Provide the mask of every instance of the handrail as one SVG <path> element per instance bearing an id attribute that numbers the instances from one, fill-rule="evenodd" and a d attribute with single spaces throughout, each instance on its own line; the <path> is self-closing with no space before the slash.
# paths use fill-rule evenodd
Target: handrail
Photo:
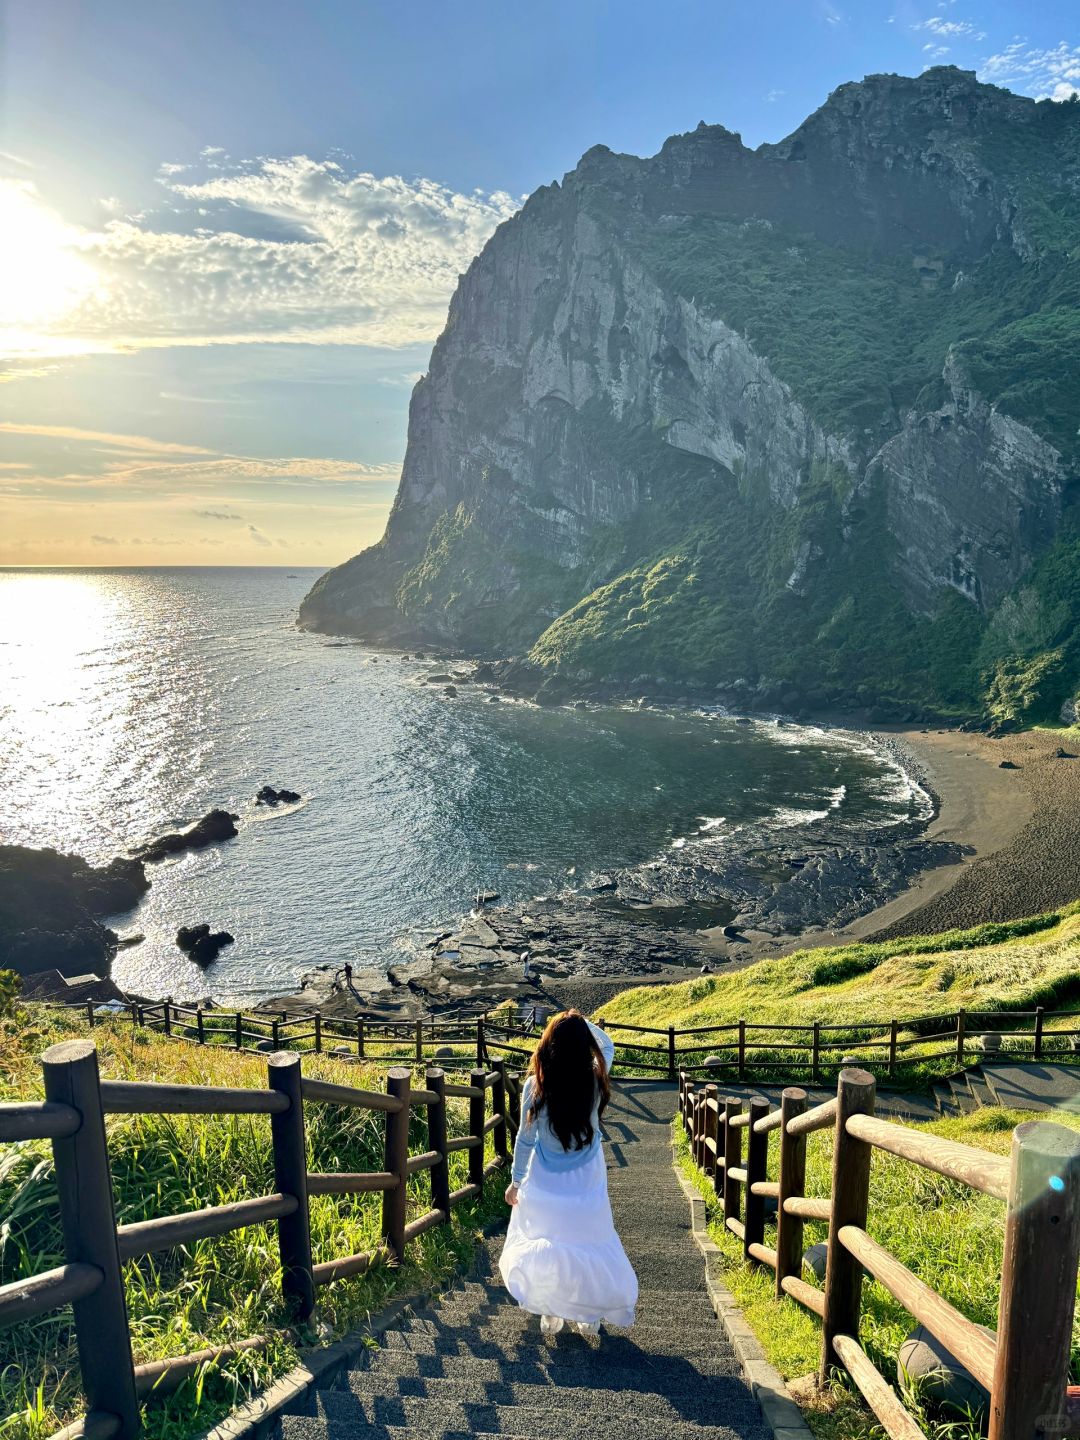
<path id="1" fill-rule="evenodd" d="M 486 1181 L 507 1163 L 509 1137 L 519 1123 L 521 1080 L 501 1062 L 471 1071 L 469 1086 L 449 1085 L 442 1068 L 428 1068 L 425 1085 L 412 1086 L 409 1068 L 389 1068 L 386 1093 L 346 1086 L 302 1075 L 299 1054 L 277 1050 L 267 1054 L 267 1089 L 101 1080 L 93 1043 L 79 1039 L 51 1047 L 43 1057 L 45 1099 L 0 1106 L 0 1139 L 51 1138 L 67 1263 L 0 1288 L 0 1327 L 25 1322 L 66 1304 L 76 1306 L 75 1334 L 88 1418 L 60 1432 L 64 1440 L 92 1436 L 137 1440 L 140 1399 L 163 1397 L 206 1362 L 268 1343 L 265 1336 L 136 1366 L 132 1359 L 121 1262 L 258 1224 L 277 1223 L 283 1294 L 298 1323 L 311 1317 L 317 1287 L 364 1273 L 375 1264 L 401 1265 L 409 1242 L 449 1220 L 454 1205 L 481 1197 Z M 110 1179 L 106 1115 L 269 1115 L 275 1192 L 191 1211 L 118 1224 Z M 382 1113 L 385 1133 L 385 1170 L 327 1173 L 307 1170 L 304 1112 L 307 1103 L 338 1104 Z M 382 1194 L 382 1239 L 372 1250 L 316 1262 L 311 1252 L 310 1196 Z M 431 1204 L 420 1216 L 407 1221 L 408 1181 L 423 1172 L 429 1175 Z M 171 1030 L 184 1024 L 168 1001 L 151 1007 L 132 1006 L 135 1015 Z M 468 1103 L 468 1133 L 448 1137 L 448 1098 L 456 1089 Z M 415 1109 L 427 1112 L 428 1149 L 409 1154 L 409 1131 Z M 448 1160 L 457 1151 L 468 1151 L 468 1182 L 451 1191 Z M 421 1026 L 409 1026 L 420 1052 Z"/>
<path id="2" fill-rule="evenodd" d="M 301 1082 L 301 1088 L 304 1099 L 367 1109 L 384 1111 L 391 1114 L 396 1114 L 405 1108 L 402 1102 L 391 1096 L 378 1092 L 345 1086 L 330 1082 L 304 1077 Z"/>
<path id="3" fill-rule="evenodd" d="M 0 1141 L 16 1142 L 21 1140 L 59 1138 L 71 1135 L 78 1129 L 81 1119 L 77 1111 L 66 1105 L 45 1101 L 7 1102 L 0 1104 Z"/>
<path id="4" fill-rule="evenodd" d="M 679 1110 L 693 1161 L 713 1183 L 725 1230 L 738 1239 L 745 1261 L 772 1271 L 776 1296 L 795 1299 L 822 1320 L 820 1383 L 836 1368 L 845 1370 L 893 1440 L 913 1440 L 922 1434 L 894 1391 L 858 1344 L 863 1276 L 868 1272 L 916 1320 L 940 1340 L 990 1396 L 989 1440 L 1007 1440 L 1038 1432 L 1069 1434 L 1080 1431 L 1080 1386 L 1068 1391 L 1077 1272 L 1080 1267 L 1080 1134 L 1048 1121 L 1029 1121 L 1015 1128 L 1010 1159 L 874 1116 L 875 1084 L 872 1075 L 852 1065 L 840 1070 L 835 1098 L 807 1110 L 805 1090 L 785 1088 L 778 1113 L 763 1100 L 718 1100 L 716 1084 L 694 1085 L 685 1068 L 679 1076 Z M 879 1150 L 1005 1201 L 1005 1232 L 996 1335 L 967 1317 L 869 1234 L 872 1160 Z M 827 1125 L 833 1131 L 833 1194 L 819 1199 L 804 1195 L 808 1136 Z M 804 1220 L 829 1224 L 824 1286 L 819 1288 L 802 1280 Z M 770 1197 L 777 1200 L 776 1249 L 764 1243 L 763 1206 Z M 779 1129 L 779 1178 L 768 1179 L 768 1130 Z M 962 1041 L 966 1025 L 960 1012 L 957 1033 Z"/>
<path id="5" fill-rule="evenodd" d="M 251 1089 L 126 1081 L 101 1081 L 101 1096 L 106 1114 L 216 1114 L 279 1113 L 288 1108 L 288 1100 L 276 1092 Z"/>
<path id="6" fill-rule="evenodd" d="M 855 1226 L 842 1226 L 838 1232 L 839 1241 L 893 1296 L 913 1317 L 933 1333 L 988 1391 L 992 1388 L 996 1354 L 996 1337 L 968 1319 L 861 1229 Z"/>
<path id="7" fill-rule="evenodd" d="M 908 1160 L 1002 1200 L 1007 1199 L 1010 1167 L 1008 1159 L 942 1137 L 925 1135 L 904 1126 L 860 1114 L 849 1117 L 846 1127 L 849 1134 L 903 1159 Z"/>
<path id="8" fill-rule="evenodd" d="M 117 1234 L 120 1256 L 125 1260 L 182 1244 L 222 1235 L 247 1226 L 281 1218 L 296 1213 L 299 1203 L 294 1195 L 275 1194 L 185 1213 L 117 1226 Z"/>

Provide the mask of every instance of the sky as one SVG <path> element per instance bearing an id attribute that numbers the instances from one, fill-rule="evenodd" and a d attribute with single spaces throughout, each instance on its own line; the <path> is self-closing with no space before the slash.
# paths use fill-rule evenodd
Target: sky
<path id="1" fill-rule="evenodd" d="M 401 470 L 411 387 L 425 369 L 459 273 L 531 190 L 562 177 L 593 144 L 645 156 L 703 119 L 739 131 L 749 146 L 782 139 L 842 83 L 884 70 L 912 75 L 932 64 L 955 64 L 1025 95 L 1066 99 L 1080 84 L 1080 14 L 1068 0 L 438 0 L 0 0 L 0 565 L 335 564 L 380 538 Z"/>

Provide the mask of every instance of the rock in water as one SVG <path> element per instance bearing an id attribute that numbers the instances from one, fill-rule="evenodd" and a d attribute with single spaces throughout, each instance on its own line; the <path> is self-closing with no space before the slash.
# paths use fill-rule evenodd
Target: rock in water
<path id="1" fill-rule="evenodd" d="M 1080 599 L 1061 600 L 1035 563 L 1059 544 L 1058 575 L 1080 563 L 1080 545 L 1063 525 L 1067 480 L 1077 467 L 1071 223 L 1080 186 L 1080 107 L 1043 103 L 979 82 L 973 72 L 935 65 L 915 78 L 879 74 L 841 87 L 786 140 L 752 149 L 719 124 L 672 137 L 647 160 L 593 147 L 562 182 L 541 188 L 492 237 L 460 282 L 429 368 L 414 390 L 403 476 L 383 541 L 319 579 L 300 607 L 303 626 L 392 642 L 413 634 L 490 653 L 528 653 L 544 673 L 578 683 L 667 671 L 671 682 L 748 682 L 763 708 L 817 704 L 890 713 L 902 691 L 906 710 L 984 713 L 1000 727 L 1075 702 L 1080 656 L 1048 648 L 996 661 L 983 681 L 977 660 L 984 634 L 1080 634 Z M 1020 386 L 1009 328 L 1017 314 L 1040 316 L 1026 337 Z M 537 704 L 573 701 L 540 682 Z M 819 325 L 825 307 L 837 318 L 832 334 Z"/>
<path id="2" fill-rule="evenodd" d="M 131 910 L 150 886 L 140 859 L 117 859 L 103 867 L 94 867 L 82 858 L 52 850 L 0 844 L 0 969 L 11 969 L 22 975 L 52 968 L 67 976 L 91 973 L 105 977 L 118 945 L 118 935 L 102 923 L 103 918 Z"/>
<path id="3" fill-rule="evenodd" d="M 275 806 L 279 804 L 289 804 L 298 802 L 302 797 L 299 792 L 295 792 L 288 789 L 276 789 L 269 785 L 264 785 L 256 795 L 256 803 L 260 805 Z"/>
<path id="4" fill-rule="evenodd" d="M 168 833 L 138 848 L 135 853 L 138 860 L 148 862 L 156 862 L 189 849 L 199 849 L 236 836 L 238 832 L 235 823 L 240 817 L 223 809 L 214 809 L 185 831 Z"/>
<path id="5" fill-rule="evenodd" d="M 203 966 L 210 964 L 225 945 L 234 943 L 234 938 L 228 931 L 212 932 L 208 923 L 179 928 L 176 937 L 176 944 L 194 961 Z"/>

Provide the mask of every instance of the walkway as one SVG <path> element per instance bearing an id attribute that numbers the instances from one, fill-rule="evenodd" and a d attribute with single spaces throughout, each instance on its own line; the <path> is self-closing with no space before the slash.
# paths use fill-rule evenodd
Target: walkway
<path id="1" fill-rule="evenodd" d="M 564 1332 L 549 1341 L 540 1336 L 537 1319 L 520 1312 L 501 1287 L 496 1270 L 501 1236 L 483 1247 L 476 1275 L 406 1321 L 328 1388 L 311 1392 L 281 1419 L 283 1440 L 460 1440 L 497 1435 L 502 1440 L 765 1440 L 772 1439 L 705 1291 L 703 1259 L 690 1236 L 688 1206 L 671 1166 L 670 1125 L 677 1097 L 671 1086 L 628 1083 L 618 1087 L 606 1116 L 610 1189 L 616 1223 L 642 1286 L 637 1325 L 630 1331 L 611 1330 L 595 1340 Z"/>

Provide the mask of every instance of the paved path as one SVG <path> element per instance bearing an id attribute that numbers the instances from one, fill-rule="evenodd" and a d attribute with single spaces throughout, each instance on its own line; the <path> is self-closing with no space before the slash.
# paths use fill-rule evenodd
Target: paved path
<path id="1" fill-rule="evenodd" d="M 690 1236 L 688 1206 L 671 1166 L 670 1123 L 677 1098 L 672 1087 L 628 1083 L 618 1088 L 606 1116 L 610 1191 L 617 1225 L 642 1287 L 636 1327 L 629 1331 L 611 1330 L 594 1339 L 565 1332 L 550 1340 L 540 1336 L 538 1320 L 519 1310 L 500 1285 L 496 1267 L 502 1237 L 488 1242 L 479 1258 L 477 1275 L 406 1320 L 329 1388 L 313 1391 L 281 1419 L 283 1440 L 407 1440 L 460 1440 L 498 1435 L 501 1440 L 772 1440 L 706 1294 L 702 1256 Z"/>

